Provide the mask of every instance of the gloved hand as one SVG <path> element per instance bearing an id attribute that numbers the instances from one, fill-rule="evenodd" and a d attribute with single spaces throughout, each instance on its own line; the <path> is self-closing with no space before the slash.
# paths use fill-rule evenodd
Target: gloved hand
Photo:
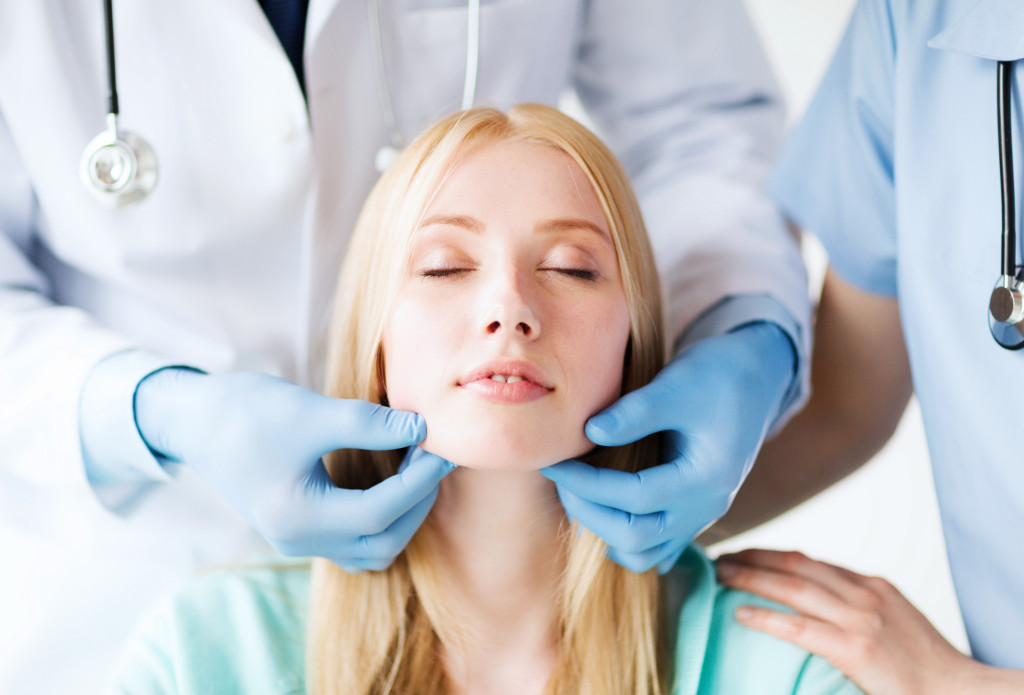
<path id="1" fill-rule="evenodd" d="M 660 572 L 667 572 L 696 535 L 726 512 L 750 467 L 794 377 L 795 352 L 788 336 L 775 323 L 756 323 L 697 342 L 675 357 L 648 385 L 630 393 L 588 421 L 584 432 L 594 443 L 604 446 L 623 445 L 662 431 L 663 464 L 635 473 L 595 468 L 573 459 L 541 470 L 557 484 L 558 494 L 567 514 L 610 544 L 609 557 L 631 571 L 641 572 L 657 566 Z"/>
<path id="2" fill-rule="evenodd" d="M 156 372 L 141 380 L 135 395 L 136 423 L 146 444 L 160 456 L 187 464 L 202 476 L 280 552 L 287 555 L 326 557 L 348 571 L 385 569 L 401 551 L 426 517 L 436 497 L 439 483 L 455 466 L 414 446 L 426 437 L 426 425 L 421 415 L 356 400 L 333 399 L 267 375 L 244 373 L 209 375 L 174 367 Z M 338 448 L 395 449 L 412 446 L 398 474 L 365 491 L 335 488 L 320 458 Z"/>

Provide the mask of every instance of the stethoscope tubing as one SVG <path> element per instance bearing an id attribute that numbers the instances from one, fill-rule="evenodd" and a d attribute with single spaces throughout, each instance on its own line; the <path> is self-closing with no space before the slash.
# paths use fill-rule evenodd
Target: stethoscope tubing
<path id="1" fill-rule="evenodd" d="M 368 15 L 370 42 L 373 59 L 372 64 L 382 118 L 384 122 L 392 148 L 399 151 L 405 147 L 406 141 L 399 125 L 393 97 L 385 63 L 380 4 L 380 0 L 369 0 Z M 460 109 L 465 110 L 471 108 L 475 102 L 478 82 L 480 47 L 480 0 L 467 0 L 467 26 L 465 75 Z"/>
<path id="2" fill-rule="evenodd" d="M 997 112 L 1002 210 L 1002 229 L 1001 262 L 1002 276 L 1016 276 L 1015 195 L 1012 144 L 1011 104 L 1012 100 L 1012 62 L 999 61 L 997 68 Z"/>
<path id="3" fill-rule="evenodd" d="M 466 110 L 472 107 L 475 101 L 479 66 L 480 44 L 480 0 L 468 0 L 467 7 L 467 36 L 466 65 L 463 92 L 461 103 L 461 110 Z"/>
<path id="4" fill-rule="evenodd" d="M 119 105 L 117 89 L 115 48 L 113 19 L 112 0 L 104 0 L 105 39 L 106 47 L 106 58 L 108 78 L 108 115 L 119 116 Z"/>
<path id="5" fill-rule="evenodd" d="M 1024 348 L 1024 286 L 1016 258 L 1016 203 L 1013 162 L 1012 117 L 1012 78 L 1014 62 L 1010 61 L 997 61 L 997 125 L 1002 215 L 1000 273 L 989 299 L 988 322 L 991 335 L 999 346 L 1009 350 L 1018 350 Z"/>
<path id="6" fill-rule="evenodd" d="M 103 0 L 104 30 L 108 84 L 107 111 L 108 131 L 99 135 L 89 144 L 83 156 L 83 178 L 98 201 L 106 207 L 117 208 L 145 197 L 156 183 L 157 165 L 155 154 L 146 141 L 131 133 L 121 134 L 118 127 L 119 101 L 117 88 L 113 0 Z M 1012 145 L 1012 61 L 997 61 L 997 121 L 1002 210 L 1001 275 L 990 301 L 989 324 L 997 343 L 1010 350 L 1024 346 L 1022 286 L 1016 263 L 1016 242 L 1015 197 Z M 381 112 L 391 145 L 378 152 L 378 169 L 382 170 L 393 156 L 405 146 L 405 140 L 399 125 L 385 65 L 379 0 L 369 0 L 370 39 L 373 56 L 372 64 Z M 472 107 L 476 98 L 480 52 L 480 0 L 467 0 L 466 66 L 461 105 L 462 111 Z M 120 148 L 131 169 L 130 180 L 124 189 L 113 190 L 95 179 L 92 160 L 103 148 Z M 1012 327 L 1018 336 L 1008 342 L 997 335 Z M 995 306 L 1004 320 L 996 319 Z M 1008 308 L 1012 304 L 1013 319 Z"/>

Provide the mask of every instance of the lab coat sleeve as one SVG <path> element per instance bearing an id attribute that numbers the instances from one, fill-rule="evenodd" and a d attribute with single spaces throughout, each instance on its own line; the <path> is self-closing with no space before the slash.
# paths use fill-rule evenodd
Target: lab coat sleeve
<path id="1" fill-rule="evenodd" d="M 769 190 L 787 214 L 802 227 L 816 234 L 829 252 L 830 262 L 840 275 L 865 291 L 893 298 L 896 294 L 897 239 L 893 169 L 893 78 L 896 47 L 893 12 L 884 0 L 865 0 L 856 6 L 845 34 L 829 68 L 801 123 L 790 137 L 769 182 Z"/>
<path id="2" fill-rule="evenodd" d="M 93 489 L 84 463 L 80 431 L 80 395 L 85 381 L 95 366 L 105 359 L 134 348 L 131 342 L 100 326 L 84 312 L 74 307 L 56 305 L 51 301 L 49 280 L 31 261 L 38 242 L 38 208 L 33 190 L 5 123 L 0 114 L 0 476 L 36 488 L 52 486 L 81 488 L 84 494 Z M 133 416 L 123 440 L 140 454 L 141 466 L 150 465 L 149 473 L 133 471 L 135 478 L 159 478 L 162 473 L 135 429 Z M 131 408 L 134 386 L 92 401 L 96 404 L 115 402 L 120 409 Z M 148 371 L 166 363 L 162 357 L 150 355 L 144 359 Z"/>
<path id="3" fill-rule="evenodd" d="M 574 80 L 580 100 L 595 125 L 629 171 L 642 206 L 667 298 L 667 329 L 678 346 L 758 320 L 776 321 L 790 336 L 798 352 L 798 374 L 780 420 L 793 411 L 807 392 L 810 302 L 798 241 L 762 187 L 781 136 L 784 116 L 776 85 L 756 35 L 739 0 L 647 0 L 641 3 L 596 0 L 590 2 Z"/>

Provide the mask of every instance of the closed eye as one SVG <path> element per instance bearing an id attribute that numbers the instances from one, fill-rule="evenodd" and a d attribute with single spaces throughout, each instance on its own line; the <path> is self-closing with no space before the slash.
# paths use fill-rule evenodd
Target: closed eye
<path id="1" fill-rule="evenodd" d="M 598 273 L 592 270 L 580 268 L 541 268 L 544 270 L 555 272 L 571 277 L 589 281 L 595 281 L 598 277 Z"/>
<path id="2" fill-rule="evenodd" d="M 441 278 L 454 276 L 472 271 L 468 268 L 459 268 L 436 268 L 423 270 L 420 274 L 423 277 Z"/>

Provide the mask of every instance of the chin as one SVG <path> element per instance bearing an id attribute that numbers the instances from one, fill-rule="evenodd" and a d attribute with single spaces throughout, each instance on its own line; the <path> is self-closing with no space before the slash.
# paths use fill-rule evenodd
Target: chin
<path id="1" fill-rule="evenodd" d="M 593 449 L 595 445 L 583 435 L 583 424 L 560 431 L 550 430 L 494 428 L 467 423 L 458 427 L 437 427 L 432 430 L 429 417 L 427 421 L 428 436 L 420 445 L 423 449 L 462 467 L 481 470 L 508 471 L 534 471 L 567 459 L 579 457 Z"/>

